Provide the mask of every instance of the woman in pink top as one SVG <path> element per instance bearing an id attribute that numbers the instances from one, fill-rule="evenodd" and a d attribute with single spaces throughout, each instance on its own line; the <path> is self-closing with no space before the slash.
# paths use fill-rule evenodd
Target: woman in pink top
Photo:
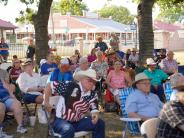
<path id="1" fill-rule="evenodd" d="M 113 94 L 115 98 L 116 102 L 120 103 L 119 98 L 119 94 L 118 96 L 119 89 L 120 89 L 131 86 L 132 84 L 131 78 L 130 78 L 129 74 L 123 71 L 122 68 L 122 63 L 120 61 L 116 61 L 114 64 L 114 70 L 111 70 L 108 75 L 107 78 L 107 84 L 109 88 L 109 89 Z"/>

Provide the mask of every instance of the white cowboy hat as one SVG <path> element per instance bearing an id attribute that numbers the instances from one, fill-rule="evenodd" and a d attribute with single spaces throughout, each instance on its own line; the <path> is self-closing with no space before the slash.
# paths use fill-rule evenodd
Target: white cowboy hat
<path id="1" fill-rule="evenodd" d="M 150 80 L 152 79 L 148 78 L 146 74 L 142 72 L 143 73 L 140 73 L 135 76 L 135 79 L 133 83 L 135 86 L 136 82 L 143 80 Z"/>
<path id="2" fill-rule="evenodd" d="M 149 65 L 156 65 L 156 62 L 151 58 L 147 58 L 146 62 L 148 66 Z"/>
<path id="3" fill-rule="evenodd" d="M 97 81 L 96 75 L 97 77 L 96 72 L 96 71 L 92 69 L 88 69 L 84 71 L 81 71 L 83 70 L 76 72 L 78 73 L 75 73 L 74 77 L 73 75 L 74 79 L 74 80 L 81 81 L 79 80 L 83 77 L 88 77 L 96 81 Z"/>

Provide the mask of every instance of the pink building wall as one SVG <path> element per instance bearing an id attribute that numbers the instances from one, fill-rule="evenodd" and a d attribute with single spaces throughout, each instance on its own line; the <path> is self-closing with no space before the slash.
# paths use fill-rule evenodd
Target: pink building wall
<path id="1" fill-rule="evenodd" d="M 184 48 L 184 28 L 183 30 L 179 30 L 175 32 L 159 31 L 155 31 L 154 34 L 154 47 L 157 48 L 165 48 L 169 50 L 176 51 L 180 51 L 182 50 L 183 52 Z"/>

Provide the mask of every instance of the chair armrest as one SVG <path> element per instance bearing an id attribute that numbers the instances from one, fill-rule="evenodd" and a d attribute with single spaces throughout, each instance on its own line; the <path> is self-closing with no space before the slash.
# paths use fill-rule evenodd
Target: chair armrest
<path id="1" fill-rule="evenodd" d="M 121 121 L 128 122 L 137 122 L 141 121 L 141 118 L 120 118 Z"/>

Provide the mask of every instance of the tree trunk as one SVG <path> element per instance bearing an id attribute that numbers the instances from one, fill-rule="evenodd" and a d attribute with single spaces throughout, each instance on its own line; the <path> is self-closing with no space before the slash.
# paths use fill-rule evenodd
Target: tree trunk
<path id="1" fill-rule="evenodd" d="M 154 42 L 154 38 L 152 22 L 152 10 L 155 0 L 141 0 L 141 2 L 138 6 L 138 20 L 139 38 L 139 60 L 145 63 L 146 59 L 151 57 L 153 56 Z"/>
<path id="2" fill-rule="evenodd" d="M 38 65 L 40 61 L 40 60 L 44 58 L 46 58 L 46 56 L 48 52 L 49 49 L 48 44 L 48 21 L 50 13 L 50 10 L 53 0 L 40 0 L 37 14 L 33 17 L 34 26 L 35 30 L 36 48 L 36 61 Z"/>

